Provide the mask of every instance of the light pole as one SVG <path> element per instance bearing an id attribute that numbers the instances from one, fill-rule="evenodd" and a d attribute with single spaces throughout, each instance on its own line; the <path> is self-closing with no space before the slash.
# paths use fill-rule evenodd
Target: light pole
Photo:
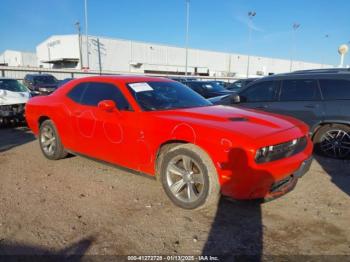
<path id="1" fill-rule="evenodd" d="M 292 48 L 291 53 L 290 68 L 290 72 L 292 71 L 293 65 L 293 56 L 295 55 L 296 51 L 296 31 L 300 26 L 300 24 L 298 23 L 293 23 L 292 28 L 293 28 L 292 35 L 293 39 L 292 40 Z"/>
<path id="2" fill-rule="evenodd" d="M 85 38 L 86 44 L 86 54 L 87 64 L 87 68 L 89 68 L 89 50 L 88 33 L 88 21 L 87 4 L 87 0 L 84 1 L 84 6 L 85 22 L 85 36 L 86 40 Z"/>
<path id="3" fill-rule="evenodd" d="M 78 20 L 75 24 L 78 34 L 79 51 L 80 67 L 81 70 L 83 66 L 82 55 L 82 46 L 81 31 L 80 23 Z"/>
<path id="4" fill-rule="evenodd" d="M 190 0 L 186 0 L 186 41 L 185 45 L 186 50 L 185 55 L 185 76 L 189 75 L 188 74 L 188 50 L 189 32 L 189 18 L 190 12 L 189 14 L 190 8 Z"/>
<path id="5" fill-rule="evenodd" d="M 248 24 L 249 35 L 248 36 L 248 53 L 247 66 L 247 70 L 246 77 L 249 78 L 249 74 L 250 60 L 251 44 L 252 27 L 252 25 L 251 25 L 253 17 L 257 16 L 255 11 L 249 11 L 248 14 L 249 21 Z"/>
<path id="6" fill-rule="evenodd" d="M 322 63 L 321 68 L 324 68 L 325 61 L 325 57 L 323 53 L 322 56 Z M 324 36 L 326 40 L 329 38 L 329 34 L 325 34 L 325 36 Z M 326 41 L 326 45 L 327 43 L 329 41 Z"/>

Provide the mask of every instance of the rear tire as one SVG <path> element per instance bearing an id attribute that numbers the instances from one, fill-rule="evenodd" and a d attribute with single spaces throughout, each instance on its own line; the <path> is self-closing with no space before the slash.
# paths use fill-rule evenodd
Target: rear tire
<path id="1" fill-rule="evenodd" d="M 185 209 L 202 209 L 217 205 L 220 195 L 220 188 L 217 173 L 214 165 L 211 159 L 203 150 L 192 144 L 182 144 L 171 149 L 165 154 L 161 164 L 160 175 L 160 179 L 165 192 L 175 205 Z"/>
<path id="2" fill-rule="evenodd" d="M 331 125 L 326 125 L 320 128 L 317 132 L 314 138 L 315 148 L 316 153 L 325 156 L 333 158 L 341 159 L 345 159 L 350 157 L 350 127 L 345 125 L 339 124 L 333 124 Z"/>
<path id="3" fill-rule="evenodd" d="M 40 129 L 39 138 L 39 142 L 41 150 L 45 157 L 51 160 L 58 160 L 66 157 L 68 154 L 65 150 L 62 143 L 58 133 L 57 129 L 54 124 L 51 120 L 46 120 L 41 124 Z"/>

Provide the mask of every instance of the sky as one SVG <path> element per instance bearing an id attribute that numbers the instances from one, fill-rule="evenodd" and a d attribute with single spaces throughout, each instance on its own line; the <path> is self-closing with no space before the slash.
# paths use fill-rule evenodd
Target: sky
<path id="1" fill-rule="evenodd" d="M 203 49 L 288 59 L 293 55 L 294 59 L 334 65 L 338 65 L 340 60 L 337 51 L 338 45 L 350 42 L 350 0 L 190 0 L 189 47 Z M 185 46 L 186 10 L 186 0 L 87 0 L 88 6 L 88 29 L 90 35 L 104 36 L 180 46 Z M 0 53 L 6 49 L 29 51 L 35 51 L 36 46 L 50 36 L 56 34 L 76 34 L 75 22 L 79 21 L 84 31 L 84 0 L 0 0 Z M 249 11 L 256 11 L 256 16 L 250 21 L 247 15 Z M 293 39 L 293 23 L 300 24 Z M 349 53 L 345 60 L 346 64 L 350 64 Z M 249 44 L 249 27 L 251 31 L 251 44 Z"/>

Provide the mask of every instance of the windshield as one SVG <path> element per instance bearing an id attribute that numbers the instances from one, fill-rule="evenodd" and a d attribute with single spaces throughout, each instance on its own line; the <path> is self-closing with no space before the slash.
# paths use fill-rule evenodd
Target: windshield
<path id="1" fill-rule="evenodd" d="M 42 76 L 36 76 L 33 78 L 34 84 L 55 84 L 57 83 L 57 79 L 53 76 L 49 75 L 44 75 Z"/>
<path id="2" fill-rule="evenodd" d="M 186 86 L 178 82 L 143 82 L 141 83 L 129 83 L 128 87 L 135 99 L 143 110 L 147 111 L 164 110 L 184 108 L 209 106 L 213 104 L 208 101 L 198 94 Z"/>
<path id="3" fill-rule="evenodd" d="M 228 91 L 223 87 L 223 86 L 216 82 L 206 82 L 208 83 L 204 83 L 203 86 L 204 87 L 209 91 L 222 92 Z"/>
<path id="4" fill-rule="evenodd" d="M 228 86 L 228 89 L 231 90 L 237 90 L 237 91 L 241 89 L 242 87 L 242 83 L 241 81 L 237 81 Z"/>
<path id="5" fill-rule="evenodd" d="M 27 88 L 20 83 L 19 81 L 12 79 L 0 79 L 0 90 L 5 90 L 15 92 L 28 92 Z"/>

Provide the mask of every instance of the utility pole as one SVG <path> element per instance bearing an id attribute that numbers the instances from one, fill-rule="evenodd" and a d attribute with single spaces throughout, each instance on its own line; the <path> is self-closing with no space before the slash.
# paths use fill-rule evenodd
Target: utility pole
<path id="1" fill-rule="evenodd" d="M 98 53 L 99 67 L 99 74 L 102 75 L 102 66 L 101 59 L 101 55 L 100 42 L 98 37 L 97 40 L 97 49 Z"/>
<path id="2" fill-rule="evenodd" d="M 322 54 L 322 63 L 321 68 L 324 68 L 325 61 L 325 57 L 323 53 Z M 325 34 L 324 38 L 325 36 L 325 39 L 327 39 L 329 38 L 329 34 Z M 327 45 L 327 42 L 326 43 Z"/>
<path id="3" fill-rule="evenodd" d="M 79 50 L 80 67 L 81 70 L 83 66 L 82 51 L 82 46 L 81 31 L 80 23 L 78 20 L 75 24 L 75 25 L 77 29 L 78 34 Z"/>
<path id="4" fill-rule="evenodd" d="M 188 49 L 189 33 L 189 14 L 190 4 L 190 0 L 186 0 L 186 47 L 185 68 L 185 76 L 189 75 L 188 74 Z"/>
<path id="5" fill-rule="evenodd" d="M 85 38 L 86 44 L 86 56 L 87 64 L 87 68 L 89 68 L 89 47 L 88 30 L 88 21 L 87 4 L 87 0 L 84 0 L 84 6 L 85 22 L 85 36 L 86 40 Z"/>
<path id="6" fill-rule="evenodd" d="M 292 42 L 291 54 L 290 67 L 290 72 L 292 72 L 293 64 L 293 58 L 294 60 L 293 56 L 295 56 L 296 50 L 296 31 L 300 26 L 300 24 L 298 23 L 293 23 L 292 28 L 293 28 L 292 35 L 292 39 L 293 37 Z"/>
<path id="7" fill-rule="evenodd" d="M 256 12 L 254 11 L 249 11 L 248 14 L 249 21 L 248 24 L 249 35 L 248 36 L 248 51 L 247 68 L 246 77 L 249 78 L 250 59 L 251 46 L 252 24 L 252 18 L 256 16 Z"/>

